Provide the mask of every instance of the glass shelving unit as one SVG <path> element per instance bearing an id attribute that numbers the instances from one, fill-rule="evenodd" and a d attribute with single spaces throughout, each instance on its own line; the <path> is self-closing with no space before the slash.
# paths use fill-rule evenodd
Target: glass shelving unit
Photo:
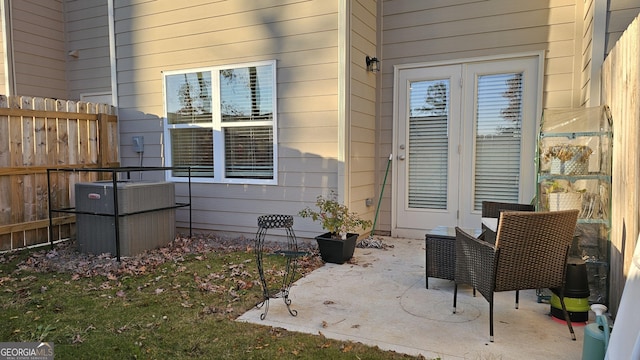
<path id="1" fill-rule="evenodd" d="M 612 144 L 612 120 L 607 106 L 576 109 L 549 109 L 544 111 L 538 138 L 537 159 L 537 211 L 554 211 L 572 209 L 580 210 L 578 224 L 569 256 L 586 261 L 591 303 L 608 304 L 608 283 L 610 252 L 611 204 Z"/>

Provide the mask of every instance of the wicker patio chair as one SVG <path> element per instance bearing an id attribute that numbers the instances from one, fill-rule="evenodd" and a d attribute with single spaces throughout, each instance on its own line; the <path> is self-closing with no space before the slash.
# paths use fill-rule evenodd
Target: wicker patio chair
<path id="1" fill-rule="evenodd" d="M 531 204 L 512 203 L 489 201 L 482 201 L 482 207 L 481 218 L 493 218 L 498 219 L 498 227 L 499 223 L 500 213 L 503 211 L 528 211 L 532 212 L 535 211 L 535 206 Z M 482 239 L 491 243 L 494 244 L 496 239 L 496 232 L 482 224 L 483 235 Z M 519 301 L 519 291 L 516 291 L 515 295 L 516 307 L 517 308 Z M 497 225 L 495 229 L 497 230 Z"/>
<path id="2" fill-rule="evenodd" d="M 453 308 L 456 313 L 458 284 L 470 285 L 482 294 L 489 303 L 490 324 L 490 341 L 493 342 L 493 301 L 495 292 L 545 288 L 557 288 L 565 319 L 573 340 L 576 339 L 564 300 L 566 266 L 569 248 L 571 244 L 577 222 L 578 209 L 552 212 L 516 212 L 506 211 L 501 214 L 495 245 L 479 240 L 456 227 L 456 263 Z"/>

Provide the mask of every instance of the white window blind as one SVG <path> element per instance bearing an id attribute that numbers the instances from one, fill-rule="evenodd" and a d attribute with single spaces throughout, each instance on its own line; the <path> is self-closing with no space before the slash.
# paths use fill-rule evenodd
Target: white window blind
<path id="1" fill-rule="evenodd" d="M 521 149 L 523 77 L 523 73 L 507 73 L 503 74 L 482 75 L 477 78 L 476 124 L 475 149 L 475 171 L 474 210 L 481 210 L 481 204 L 483 200 L 510 202 L 518 202 L 520 175 L 520 165 Z"/>
<path id="2" fill-rule="evenodd" d="M 192 167 L 191 175 L 194 177 L 213 177 L 213 136 L 212 129 L 208 128 L 179 128 L 170 130 L 171 136 L 171 149 L 173 161 L 173 166 L 180 167 L 184 167 L 188 166 Z M 186 171 L 181 170 L 172 172 L 176 176 L 186 176 Z"/>
<path id="3" fill-rule="evenodd" d="M 448 161 L 448 103 L 449 83 L 445 80 L 431 80 L 411 83 L 409 104 L 410 108 L 408 158 L 409 163 L 408 178 L 408 204 L 410 208 L 447 209 Z"/>
<path id="4" fill-rule="evenodd" d="M 273 177 L 273 149 L 271 145 L 273 141 L 273 131 L 271 127 L 235 127 L 235 128 L 225 128 L 225 173 L 227 178 L 241 178 L 248 177 L 269 179 Z"/>

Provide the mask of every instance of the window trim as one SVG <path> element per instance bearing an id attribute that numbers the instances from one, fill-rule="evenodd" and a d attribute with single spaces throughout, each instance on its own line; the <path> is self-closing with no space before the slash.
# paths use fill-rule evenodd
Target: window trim
<path id="1" fill-rule="evenodd" d="M 278 148 L 277 93 L 276 60 L 266 60 L 253 62 L 218 65 L 214 66 L 166 71 L 162 71 L 163 101 L 164 110 L 163 117 L 164 153 L 166 166 L 172 166 L 173 162 L 171 150 L 172 140 L 170 134 L 170 129 L 183 128 L 198 125 L 192 124 L 168 124 L 168 112 L 166 81 L 167 76 L 198 72 L 211 72 L 211 89 L 212 97 L 211 101 L 212 113 L 211 125 L 203 126 L 213 129 L 214 172 L 213 177 L 192 177 L 191 182 L 206 183 L 261 185 L 278 185 Z M 272 99 L 272 105 L 273 113 L 271 121 L 254 121 L 240 124 L 236 123 L 223 123 L 220 108 L 220 88 L 219 71 L 223 70 L 264 66 L 271 66 L 271 75 L 273 80 Z M 266 126 L 271 126 L 273 139 L 272 147 L 273 157 L 273 179 L 244 178 L 225 178 L 225 171 L 226 165 L 224 129 L 230 127 Z M 173 176 L 170 170 L 165 172 L 166 180 L 176 182 L 186 182 L 190 180 L 186 177 Z"/>

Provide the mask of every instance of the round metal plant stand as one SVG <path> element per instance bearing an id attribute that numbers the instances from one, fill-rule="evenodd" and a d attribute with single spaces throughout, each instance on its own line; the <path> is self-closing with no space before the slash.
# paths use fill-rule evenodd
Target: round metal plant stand
<path id="1" fill-rule="evenodd" d="M 259 308 L 264 306 L 264 311 L 260 316 L 261 321 L 265 319 L 269 308 L 269 300 L 272 298 L 283 298 L 285 304 L 289 313 L 293 316 L 297 316 L 297 311 L 290 308 L 291 302 L 289 298 L 289 291 L 294 279 L 299 254 L 297 248 L 297 240 L 293 230 L 293 217 L 288 215 L 264 215 L 258 217 L 258 229 L 255 240 L 255 251 L 259 275 L 263 290 L 263 300 L 256 306 Z M 282 282 L 278 288 L 270 288 L 265 277 L 263 259 L 265 254 L 264 247 L 266 234 L 268 229 L 285 229 L 287 240 L 287 250 L 278 251 L 276 254 L 283 255 L 286 259 Z"/>

